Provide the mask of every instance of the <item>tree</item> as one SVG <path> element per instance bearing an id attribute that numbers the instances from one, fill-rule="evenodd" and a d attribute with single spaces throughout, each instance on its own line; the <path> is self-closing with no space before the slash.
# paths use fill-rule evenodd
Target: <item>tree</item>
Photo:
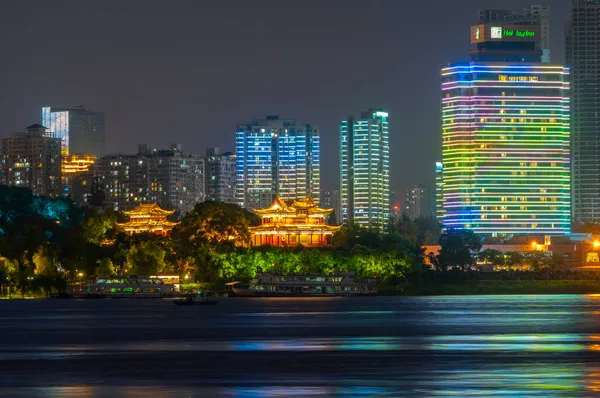
<path id="1" fill-rule="evenodd" d="M 519 266 L 523 264 L 524 260 L 523 254 L 518 252 L 506 252 L 505 255 L 506 258 L 505 263 L 508 267 L 509 271 L 512 267 L 516 266 Z"/>
<path id="2" fill-rule="evenodd" d="M 55 255 L 52 252 L 47 245 L 42 245 L 38 249 L 33 256 L 33 263 L 35 266 L 35 275 L 53 276 L 57 274 L 56 259 Z"/>
<path id="3" fill-rule="evenodd" d="M 489 264 L 500 266 L 505 264 L 505 258 L 503 253 L 497 250 L 493 249 L 485 249 L 479 253 L 479 259 Z"/>
<path id="4" fill-rule="evenodd" d="M 156 243 L 151 241 L 138 243 L 130 248 L 126 256 L 127 262 L 127 266 L 130 272 L 134 274 L 153 275 L 159 274 L 161 272 L 165 269 L 166 265 L 164 260 L 166 252 L 161 246 Z"/>
<path id="5" fill-rule="evenodd" d="M 83 236 L 86 242 L 98 245 L 111 233 L 114 235 L 116 231 L 116 223 L 117 219 L 116 214 L 112 211 L 108 211 L 104 213 L 100 213 L 97 209 L 89 209 L 87 212 L 83 225 Z"/>
<path id="6" fill-rule="evenodd" d="M 562 269 L 564 266 L 564 260 L 565 260 L 563 255 L 557 253 L 553 253 L 545 257 L 544 265 L 551 271 L 556 271 Z"/>
<path id="7" fill-rule="evenodd" d="M 180 225 L 175 228 L 172 234 L 172 239 L 179 240 L 179 247 L 197 247 L 203 244 L 207 244 L 212 247 L 245 245 L 249 243 L 250 239 L 249 226 L 256 221 L 254 216 L 250 215 L 249 212 L 236 205 L 225 203 L 210 201 L 197 203 L 195 208 L 184 216 Z"/>
<path id="8" fill-rule="evenodd" d="M 445 270 L 455 268 L 459 268 L 464 271 L 472 268 L 475 264 L 475 256 L 480 250 L 482 245 L 480 239 L 476 234 L 469 230 L 460 230 L 450 229 L 440 236 L 440 243 L 441 247 L 439 255 L 439 262 L 442 269 Z"/>
<path id="9" fill-rule="evenodd" d="M 107 276 L 114 275 L 116 274 L 116 270 L 112 262 L 109 258 L 102 258 L 99 262 L 97 269 L 97 274 L 102 276 L 103 275 Z"/>
<path id="10" fill-rule="evenodd" d="M 531 253 L 526 257 L 526 261 L 529 266 L 535 271 L 539 271 L 541 269 L 545 262 L 545 257 L 546 257 L 544 253 L 536 251 L 536 252 Z"/>

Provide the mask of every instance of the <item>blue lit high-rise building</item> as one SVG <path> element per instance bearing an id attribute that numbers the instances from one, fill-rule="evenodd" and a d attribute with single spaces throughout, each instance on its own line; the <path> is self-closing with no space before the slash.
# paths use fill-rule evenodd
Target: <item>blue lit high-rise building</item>
<path id="1" fill-rule="evenodd" d="M 62 152 L 63 156 L 71 154 L 82 154 L 91 155 L 99 157 L 104 155 L 105 147 L 105 113 L 89 111 L 81 107 L 65 108 L 47 107 L 43 107 L 41 114 L 41 124 L 47 127 L 57 138 L 61 138 L 62 142 Z"/>
<path id="2" fill-rule="evenodd" d="M 295 119 L 281 119 L 277 116 L 267 116 L 267 119 L 259 119 L 240 126 L 236 132 L 236 198 L 239 205 L 246 208 L 263 208 L 269 206 L 277 194 L 284 199 L 295 199 L 309 195 L 318 204 L 320 199 L 320 134 L 317 127 L 309 124 L 297 124 Z"/>
<path id="3" fill-rule="evenodd" d="M 377 231 L 383 231 L 388 224 L 391 216 L 390 185 L 390 157 L 388 115 L 387 111 L 370 109 L 366 112 L 362 112 L 360 118 L 350 117 L 342 121 L 340 127 L 340 143 L 341 197 L 342 221 L 346 224 L 351 223 Z"/>

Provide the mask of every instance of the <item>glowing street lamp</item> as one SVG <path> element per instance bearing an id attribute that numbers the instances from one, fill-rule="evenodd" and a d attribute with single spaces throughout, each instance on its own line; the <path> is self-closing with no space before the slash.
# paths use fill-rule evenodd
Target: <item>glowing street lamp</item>
<path id="1" fill-rule="evenodd" d="M 593 247 L 595 248 L 599 248 L 600 246 L 600 241 L 596 240 L 594 240 L 593 243 Z"/>

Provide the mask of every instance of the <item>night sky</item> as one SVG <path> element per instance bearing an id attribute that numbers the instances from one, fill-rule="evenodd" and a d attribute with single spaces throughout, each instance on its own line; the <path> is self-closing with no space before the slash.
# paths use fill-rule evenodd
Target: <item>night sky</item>
<path id="1" fill-rule="evenodd" d="M 469 25 L 476 23 L 479 8 L 507 8 L 528 5 L 525 1 L 494 0 L 283 0 L 2 0 L 0 7 L 0 135 L 5 136 L 38 121 L 41 105 L 64 106 L 82 105 L 106 113 L 107 152 L 135 153 L 140 142 L 159 149 L 173 142 L 182 143 L 184 151 L 203 154 L 206 147 L 219 146 L 224 150 L 234 150 L 234 131 L 238 124 L 268 115 L 295 117 L 299 122 L 319 124 L 322 137 L 322 186 L 328 190 L 338 182 L 338 123 L 342 118 L 373 106 L 389 109 L 392 159 L 392 187 L 399 195 L 407 185 L 433 182 L 434 163 L 440 156 L 439 68 L 447 63 L 465 59 L 469 48 Z M 552 8 L 552 62 L 564 62 L 564 25 L 569 16 L 571 0 L 546 0 L 542 3 Z"/>

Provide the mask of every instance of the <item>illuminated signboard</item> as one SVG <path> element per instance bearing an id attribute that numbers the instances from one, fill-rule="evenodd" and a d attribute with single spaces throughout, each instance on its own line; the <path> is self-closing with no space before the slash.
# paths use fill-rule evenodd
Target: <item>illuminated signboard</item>
<path id="1" fill-rule="evenodd" d="M 499 81 L 514 82 L 536 82 L 540 79 L 536 76 L 521 76 L 503 75 L 499 75 L 498 78 Z"/>
<path id="2" fill-rule="evenodd" d="M 481 24 L 477 25 L 471 26 L 471 43 L 476 44 L 490 41 L 513 42 L 534 42 L 539 39 L 540 33 L 539 26 L 528 26 L 525 28 L 521 25 L 504 25 Z"/>
<path id="3" fill-rule="evenodd" d="M 491 38 L 494 39 L 502 39 L 502 27 L 491 27 Z"/>
<path id="4" fill-rule="evenodd" d="M 535 32 L 530 30 L 508 29 L 504 29 L 500 34 L 500 39 L 502 38 L 502 34 L 506 37 L 526 38 L 527 37 L 535 37 Z M 492 32 L 492 38 L 496 38 L 493 35 L 493 29 Z M 501 29 L 503 28 L 495 28 L 497 29 Z"/>

